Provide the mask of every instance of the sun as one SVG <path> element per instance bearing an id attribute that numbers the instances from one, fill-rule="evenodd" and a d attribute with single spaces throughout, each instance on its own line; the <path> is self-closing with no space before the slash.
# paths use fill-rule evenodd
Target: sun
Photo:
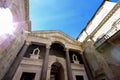
<path id="1" fill-rule="evenodd" d="M 11 12 L 10 9 L 6 8 L 0 8 L 0 36 L 7 34 L 8 34 L 12 35 L 14 31 L 13 22 L 13 17 Z"/>

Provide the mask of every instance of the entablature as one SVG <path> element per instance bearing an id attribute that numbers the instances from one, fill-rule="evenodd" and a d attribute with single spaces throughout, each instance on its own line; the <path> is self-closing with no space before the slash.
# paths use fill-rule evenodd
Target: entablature
<path id="1" fill-rule="evenodd" d="M 35 31 L 30 33 L 29 33 L 27 38 L 25 39 L 28 41 L 42 43 L 47 44 L 51 44 L 56 42 L 60 42 L 61 43 L 65 46 L 65 48 L 73 49 L 77 50 L 82 51 L 81 44 L 81 43 L 74 39 L 63 33 L 59 31 Z"/>

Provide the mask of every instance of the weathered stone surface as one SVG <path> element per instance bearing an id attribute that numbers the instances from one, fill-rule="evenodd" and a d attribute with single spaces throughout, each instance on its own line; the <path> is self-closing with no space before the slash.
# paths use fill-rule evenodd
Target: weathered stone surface
<path id="1" fill-rule="evenodd" d="M 3 0 L 8 4 L 7 2 L 9 2 L 9 5 L 5 6 L 10 9 L 13 15 L 13 20 L 15 25 L 13 26 L 17 29 L 16 30 L 12 36 L 7 35 L 7 37 L 3 40 L 1 41 L 0 46 L 0 80 L 2 79 L 2 78 L 5 74 L 9 68 L 17 54 L 21 48 L 23 44 L 25 39 L 24 30 L 28 30 L 28 29 L 30 25 L 28 10 L 29 6 L 28 8 L 28 2 L 29 4 L 28 0 Z M 0 7 L 3 6 L 7 5 L 5 4 L 0 2 Z M 7 30 L 7 27 L 6 28 Z"/>
<path id="2" fill-rule="evenodd" d="M 20 37 L 16 36 L 16 38 L 13 39 L 16 39 L 11 42 L 10 43 L 10 44 L 4 46 L 6 47 L 2 48 L 2 46 L 0 46 L 2 50 L 5 50 L 2 52 L 0 52 L 0 57 L 1 55 L 0 61 L 0 65 L 1 63 L 0 68 L 0 80 L 2 78 L 10 66 L 17 54 L 22 46 L 24 42 L 24 41 L 21 37 L 23 36 L 18 36 Z M 8 43 L 9 41 L 11 39 L 8 39 Z"/>

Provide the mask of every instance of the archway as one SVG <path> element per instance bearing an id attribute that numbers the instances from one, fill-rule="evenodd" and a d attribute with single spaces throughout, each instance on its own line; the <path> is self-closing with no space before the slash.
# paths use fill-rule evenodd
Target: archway
<path id="1" fill-rule="evenodd" d="M 64 45 L 62 43 L 58 42 L 53 42 L 55 43 L 52 43 L 50 50 L 50 55 L 55 55 L 53 56 L 65 58 L 65 56 Z"/>
<path id="2" fill-rule="evenodd" d="M 60 63 L 56 62 L 52 64 L 51 67 L 50 80 L 65 80 L 64 68 L 63 67 Z"/>

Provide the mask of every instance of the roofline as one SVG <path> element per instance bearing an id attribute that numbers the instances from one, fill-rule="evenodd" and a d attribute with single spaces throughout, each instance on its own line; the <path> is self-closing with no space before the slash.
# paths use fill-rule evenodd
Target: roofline
<path id="1" fill-rule="evenodd" d="M 32 31 L 30 32 L 35 33 L 39 32 L 37 33 L 44 32 L 42 33 L 47 32 L 57 32 L 61 33 L 66 36 L 75 41 L 78 41 L 69 35 L 60 30 L 34 30 L 36 31 Z"/>
<path id="2" fill-rule="evenodd" d="M 92 17 L 87 23 L 87 25 L 85 27 L 80 33 L 76 39 L 77 41 L 79 38 L 79 37 L 84 30 L 86 30 L 87 27 L 92 20 L 93 20 L 97 13 L 106 1 L 111 1 L 109 0 L 103 0 L 103 2 L 101 4 Z"/>

